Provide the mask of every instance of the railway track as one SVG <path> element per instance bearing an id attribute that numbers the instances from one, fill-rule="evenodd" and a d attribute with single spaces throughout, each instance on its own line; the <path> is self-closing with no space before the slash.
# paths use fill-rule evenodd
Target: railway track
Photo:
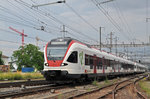
<path id="1" fill-rule="evenodd" d="M 28 86 L 42 85 L 50 84 L 51 83 L 45 80 L 36 80 L 30 81 L 32 80 L 26 80 L 28 81 L 24 81 L 12 82 L 1 83 L 3 82 L 0 83 L 0 88 L 4 88 L 15 87 Z"/>
<path id="2" fill-rule="evenodd" d="M 119 90 L 123 89 L 124 88 L 130 85 L 132 85 L 132 87 L 136 94 L 137 93 L 137 94 L 140 97 L 140 99 L 148 99 L 141 93 L 136 88 L 136 82 L 140 81 L 141 79 L 145 78 L 147 75 L 146 76 L 138 77 L 138 78 L 135 78 L 134 82 L 133 80 L 131 82 L 129 81 L 129 82 L 125 82 L 125 84 L 122 83 L 119 83 L 115 86 L 115 88 L 113 89 L 113 91 L 112 91 L 112 99 L 117 99 L 118 97 L 116 96 L 117 92 L 119 92 Z M 136 89 L 136 90 L 135 89 Z"/>
<path id="3" fill-rule="evenodd" d="M 51 89 L 53 90 L 61 88 L 65 88 L 66 86 L 64 85 L 71 83 L 67 81 L 56 81 L 58 82 L 54 81 L 39 80 L 35 80 L 33 81 L 29 80 L 27 81 L 11 82 L 4 83 L 0 83 L 0 99 L 2 98 L 13 97 L 18 97 L 32 94 L 37 93 L 43 91 L 51 90 Z"/>
<path id="4" fill-rule="evenodd" d="M 62 84 L 56 85 L 58 84 L 51 84 L 49 85 L 45 85 L 36 87 L 26 88 L 21 89 L 17 90 L 10 91 L 0 92 L 0 98 L 3 98 L 12 97 L 10 98 L 15 97 L 19 97 L 22 96 L 20 97 L 27 95 L 38 93 L 44 91 L 50 90 L 54 90 L 64 88 L 69 86 L 66 86 Z"/>
<path id="5" fill-rule="evenodd" d="M 92 97 L 94 99 L 108 98 L 109 97 L 111 99 L 116 99 L 116 95 L 118 91 L 122 89 L 131 84 L 136 84 L 136 82 L 146 76 L 139 76 L 139 75 L 135 77 L 130 77 L 130 78 L 116 83 L 101 87 L 102 88 L 95 87 L 90 90 L 79 90 L 74 86 L 82 86 L 82 87 L 86 85 L 87 84 L 78 84 L 71 86 L 73 85 L 68 83 L 58 84 L 60 85 L 54 84 L 43 84 L 39 86 L 33 87 L 28 88 L 24 87 L 20 89 L 11 91 L 0 92 L 0 98 L 15 97 L 19 97 L 28 96 L 39 93 L 40 95 L 42 91 L 44 93 L 47 92 L 51 92 L 52 94 L 48 96 L 44 96 L 44 98 L 50 98 L 48 99 L 55 98 L 53 99 L 60 97 L 58 96 L 63 95 L 62 98 L 63 99 L 76 99 L 89 98 Z M 61 93 L 57 93 L 54 91 L 58 89 L 59 90 L 63 89 L 65 91 L 59 92 Z M 138 92 L 137 92 L 139 97 L 143 97 L 143 95 Z M 132 79 L 136 79 L 135 81 Z M 145 99 L 147 98 L 143 98 L 141 99 Z M 89 84 L 88 82 L 87 85 Z M 70 86 L 70 90 L 69 88 Z M 36 82 L 37 84 L 37 81 Z M 90 94 L 90 97 L 89 96 Z"/>
<path id="6" fill-rule="evenodd" d="M 85 83 L 77 84 L 75 84 L 70 81 L 56 81 L 58 82 L 54 81 L 52 82 L 51 80 L 51 82 L 43 80 L 37 80 L 35 81 L 30 81 L 18 82 L 2 83 L 2 86 L 0 83 L 0 88 L 3 89 L 3 88 L 6 89 L 10 87 L 10 86 L 13 87 L 14 87 L 14 89 L 10 91 L 3 91 L 1 92 L 0 90 L 0 99 L 3 98 L 7 98 L 12 97 L 10 98 L 17 97 L 21 97 L 31 95 L 42 92 L 44 92 L 48 91 L 52 93 L 55 93 L 55 90 L 60 89 L 68 88 L 71 87 L 71 88 L 75 86 L 81 86 L 85 84 L 89 84 L 89 82 Z M 20 87 L 18 88 L 16 90 L 16 87 Z"/>
<path id="7" fill-rule="evenodd" d="M 20 87 L 31 86 L 44 85 L 53 84 L 58 83 L 56 84 L 68 83 L 68 81 L 59 81 L 55 82 L 57 81 L 53 81 L 39 80 L 32 80 L 34 81 L 30 80 L 25 81 L 13 82 L 0 83 L 0 88 L 4 88 L 15 87 Z M 71 82 L 71 81 L 70 80 L 70 82 Z"/>
<path id="8" fill-rule="evenodd" d="M 111 85 L 105 86 L 104 87 L 95 89 L 88 92 L 85 92 L 78 94 L 70 96 L 69 99 L 80 99 L 85 98 L 89 97 L 87 98 L 98 99 L 106 99 L 104 98 L 109 99 L 116 99 L 116 98 L 118 99 L 118 96 L 115 95 L 122 89 L 123 89 L 128 86 L 132 84 L 135 85 L 136 83 L 137 82 L 147 76 L 148 75 L 143 75 L 145 76 L 138 76 L 132 77 L 130 78 L 119 82 Z M 146 97 L 136 90 L 136 92 L 140 98 L 141 97 L 143 97 L 139 99 L 147 99 Z M 136 88 L 135 86 L 134 88 Z M 121 97 L 120 99 L 122 99 Z"/>
<path id="9" fill-rule="evenodd" d="M 137 86 L 137 82 L 142 79 L 139 79 L 135 81 L 134 84 L 134 89 L 138 96 L 142 99 L 146 99 L 148 98 L 144 95 L 142 95 L 144 94 L 139 91 L 138 90 L 136 86 Z M 149 76 L 150 75 L 146 76 L 149 77 Z"/>

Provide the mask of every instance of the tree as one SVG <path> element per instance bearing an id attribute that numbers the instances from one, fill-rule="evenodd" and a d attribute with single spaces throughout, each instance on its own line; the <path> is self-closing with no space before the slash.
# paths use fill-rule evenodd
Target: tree
<path id="1" fill-rule="evenodd" d="M 0 65 L 4 65 L 4 61 L 2 59 L 2 52 L 0 50 Z"/>
<path id="2" fill-rule="evenodd" d="M 14 61 L 16 61 L 16 63 L 18 66 L 18 70 L 22 70 L 20 69 L 24 66 L 25 67 L 33 67 L 37 69 L 38 70 L 42 70 L 43 68 L 44 59 L 44 55 L 43 52 L 39 51 L 39 48 L 37 46 L 30 44 L 27 45 L 26 44 L 22 50 L 22 46 L 18 48 L 20 49 L 18 50 L 13 52 L 12 59 Z"/>

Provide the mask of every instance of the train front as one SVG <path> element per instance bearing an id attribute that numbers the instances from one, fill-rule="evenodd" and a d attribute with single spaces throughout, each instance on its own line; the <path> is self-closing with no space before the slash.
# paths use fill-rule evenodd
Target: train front
<path id="1" fill-rule="evenodd" d="M 44 58 L 45 62 L 44 63 L 44 67 L 43 74 L 47 81 L 48 80 L 63 80 L 61 79 L 65 80 L 65 78 L 68 72 L 67 71 L 67 65 L 68 65 L 67 63 L 63 63 L 65 55 L 66 55 L 69 44 L 71 41 L 71 39 L 69 38 L 57 38 L 59 39 L 54 39 L 49 42 L 46 46 L 44 52 Z"/>

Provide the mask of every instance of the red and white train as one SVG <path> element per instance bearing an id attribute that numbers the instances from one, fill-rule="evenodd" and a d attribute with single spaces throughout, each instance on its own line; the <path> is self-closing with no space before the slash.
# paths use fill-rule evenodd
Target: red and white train
<path id="1" fill-rule="evenodd" d="M 86 44 L 80 42 L 71 38 L 67 37 L 65 38 L 59 38 L 51 40 L 46 46 L 44 52 L 44 60 L 45 58 L 43 74 L 47 81 L 48 80 L 57 80 L 78 79 L 82 79 L 99 78 L 103 76 L 110 75 L 120 75 L 124 74 L 141 73 L 146 71 L 147 69 L 147 67 L 141 64 L 122 58 L 103 51 L 101 51 Z"/>

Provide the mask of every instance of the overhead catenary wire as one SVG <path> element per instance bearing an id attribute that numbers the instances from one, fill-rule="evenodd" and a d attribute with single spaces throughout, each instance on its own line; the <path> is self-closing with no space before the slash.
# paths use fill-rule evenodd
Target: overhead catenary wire
<path id="1" fill-rule="evenodd" d="M 20 15 L 21 16 L 17 16 L 19 15 L 18 13 L 16 14 L 15 15 L 16 11 L 14 14 L 12 10 L 8 9 L 7 8 L 2 6 L 1 4 L 0 7 L 1 9 L 0 10 L 10 15 L 11 17 L 12 15 L 21 20 L 25 22 L 27 22 L 33 25 L 35 23 L 31 23 L 30 21 L 25 20 L 23 16 Z"/>
<path id="2" fill-rule="evenodd" d="M 19 37 L 18 33 L 12 32 L 5 29 L 1 29 L 0 27 L 0 31 L 5 31 L 7 33 L 12 33 L 10 34 L 18 35 Z M 25 38 L 29 38 L 35 40 L 35 37 L 28 36 Z M 40 41 L 44 42 L 48 42 L 48 41 L 40 39 Z"/>
<path id="3" fill-rule="evenodd" d="M 13 11 L 8 11 L 10 10 L 0 5 L 0 7 L 1 7 L 6 10 L 3 10 L 3 11 L 8 13 L 9 14 L 14 16 L 20 19 L 21 20 L 22 20 L 27 23 L 29 23 L 30 26 L 32 21 L 33 23 L 32 24 L 33 26 L 37 25 L 37 22 L 38 20 L 38 24 L 40 22 L 42 24 L 47 25 L 49 24 L 44 24 L 44 22 L 39 20 L 40 19 L 37 19 L 37 16 L 35 17 L 31 15 L 22 9 L 20 8 L 15 5 L 12 4 L 13 3 L 9 2 L 10 3 L 15 7 L 12 8 L 16 7 L 18 9 L 21 9 L 22 13 L 23 12 L 27 14 L 32 17 L 34 17 L 32 18 L 37 20 L 37 21 L 33 20 L 30 19 L 23 16 L 18 13 L 15 12 L 14 14 Z M 19 10 L 17 10 L 19 11 L 21 11 Z M 11 12 L 11 13 L 10 14 L 10 12 Z M 13 13 L 13 14 L 12 15 L 12 13 Z M 18 15 L 19 15 L 19 16 L 18 17 Z M 29 20 L 29 21 L 28 22 L 28 20 Z M 55 26 L 55 28 L 56 28 L 56 27 Z M 57 27 L 57 29 L 58 29 L 58 28 Z"/>
<path id="4" fill-rule="evenodd" d="M 91 0 L 93 4 L 95 4 L 97 7 L 107 18 L 115 27 L 117 29 L 118 29 L 121 34 L 125 36 L 124 37 L 128 39 L 128 41 L 130 41 L 131 43 L 132 39 L 131 37 L 133 36 L 131 36 L 127 36 L 126 33 L 123 28 L 121 28 L 118 24 L 117 22 L 116 24 L 116 22 L 108 13 L 102 6 L 100 3 L 99 5 L 97 0 Z M 130 27 L 129 27 L 127 23 L 126 23 L 128 30 L 130 30 L 130 32 L 128 31 L 127 31 L 129 34 L 130 35 L 131 31 Z M 121 15 L 122 15 L 122 14 L 120 11 Z M 126 21 L 125 18 L 124 21 Z M 124 23 L 125 25 L 125 22 Z"/>
<path id="5" fill-rule="evenodd" d="M 95 0 L 91 0 L 92 2 L 99 10 L 100 11 L 102 12 L 113 25 L 118 31 L 122 31 L 122 29 L 120 27 L 115 21 L 107 12 L 101 5 L 97 4 L 98 2 Z"/>
<path id="6" fill-rule="evenodd" d="M 33 10 L 34 10 L 40 14 L 49 18 L 56 22 L 58 22 L 60 24 L 64 25 L 69 29 L 83 36 L 83 37 L 87 37 L 87 38 L 92 40 L 96 42 L 99 42 L 93 38 L 89 37 L 91 36 L 86 35 L 83 33 L 75 29 L 70 26 L 65 24 L 61 21 L 53 16 L 49 13 L 46 13 L 39 9 L 37 9 L 31 8 L 31 5 L 21 0 L 17 1 L 18 0 L 14 0 L 21 4 Z"/>
<path id="7" fill-rule="evenodd" d="M 81 41 L 90 44 L 91 42 L 87 41 L 87 40 L 83 40 L 83 39 L 81 39 L 76 35 L 70 32 L 68 30 L 66 34 L 68 34 L 74 38 Z M 80 18 L 81 18 L 81 20 L 86 21 L 87 24 L 90 26 L 90 25 L 92 26 L 92 24 L 89 23 L 88 21 L 86 21 L 82 16 L 80 17 L 80 14 L 78 14 L 78 12 L 77 12 L 73 8 L 67 4 L 69 6 L 68 8 L 70 7 L 70 8 L 72 8 L 71 10 L 76 12 L 75 14 L 77 14 L 77 16 L 79 16 Z M 31 0 L 31 2 L 32 2 L 37 5 L 39 3 L 35 2 L 35 1 Z M 44 11 L 49 11 L 48 9 L 45 8 L 40 8 L 43 9 Z M 95 29 L 96 33 L 98 30 L 93 26 L 93 27 L 91 27 L 91 28 Z M 61 16 L 62 17 L 65 18 L 65 17 Z M 50 12 L 52 12 L 51 10 Z M 69 21 L 71 21 L 70 19 Z M 75 23 L 74 21 L 73 23 Z M 54 13 L 54 12 L 53 13 Z M 55 14 L 56 14 L 56 13 Z M 82 18 L 81 18 L 82 17 Z M 68 20 L 68 19 L 67 19 Z"/>
<path id="8" fill-rule="evenodd" d="M 113 5 L 114 4 L 114 8 L 116 8 L 116 11 L 121 22 L 124 26 L 123 26 L 127 32 L 129 36 L 126 35 L 126 33 L 124 33 L 124 35 L 128 40 L 132 41 L 133 38 L 134 38 L 135 36 L 132 36 L 133 34 L 132 30 L 131 30 L 130 26 L 128 25 L 126 18 L 124 16 L 123 12 L 121 11 L 120 7 L 118 5 L 117 1 L 114 1 Z M 125 32 L 125 31 L 124 31 Z M 132 35 L 131 35 L 132 34 Z"/>
<path id="9" fill-rule="evenodd" d="M 82 20 L 92 28 L 97 32 L 98 32 L 100 31 L 96 28 L 94 28 L 96 27 L 91 24 L 84 18 L 76 11 L 68 4 L 66 3 L 64 4 L 70 9 Z"/>
<path id="10" fill-rule="evenodd" d="M 41 29 L 35 28 L 39 26 L 36 26 L 37 24 L 33 21 L 33 24 L 31 25 L 31 23 L 30 22 L 32 22 L 32 20 L 27 21 L 28 20 L 28 18 L 27 19 L 25 17 L 22 16 L 18 16 L 19 14 L 15 14 L 15 13 L 13 13 L 13 11 L 11 11 L 11 13 L 13 13 L 13 14 L 10 14 L 20 19 L 20 20 L 23 20 L 24 22 L 21 22 L 19 20 L 17 21 L 17 20 L 15 20 L 13 19 L 13 20 L 11 20 L 12 18 L 11 18 L 4 20 L 5 18 L 1 19 L 2 21 L 10 22 L 14 24 L 19 24 L 20 25 L 26 26 L 32 28 L 40 30 Z M 10 13 L 9 13 L 10 12 L 9 9 L 8 9 L 2 6 L 2 5 L 0 5 L 1 8 L 5 9 L 1 11 L 7 12 L 9 15 Z M 44 24 L 44 22 L 39 20 L 38 20 L 41 24 Z M 59 31 L 51 28 L 51 27 L 50 30 Z M 17 6 L 13 5 L 13 6 L 18 8 Z M 12 4 L 9 0 L 9 3 Z M 25 23 L 29 23 L 29 24 L 25 24 Z M 48 32 L 48 33 L 52 33 L 52 32 Z M 24 10 L 21 10 L 25 12 Z M 45 32 L 47 32 L 46 30 Z M 29 21 L 31 21 L 29 22 Z M 26 22 L 24 23 L 24 22 Z M 57 28 L 57 29 L 59 29 Z M 8 0 L 7 1 L 8 1 Z M 12 6 L 12 5 L 11 5 Z M 29 15 L 29 14 L 28 14 Z M 7 17 L 6 17 L 7 18 Z M 34 19 L 34 18 L 33 18 Z M 9 21 L 8 21 L 9 20 Z M 17 21 L 17 22 L 16 22 Z M 19 22 L 18 21 L 19 21 Z M 46 24 L 47 25 L 47 24 Z M 48 27 L 49 28 L 49 27 Z M 54 33 L 55 34 L 55 33 Z"/>
<path id="11" fill-rule="evenodd" d="M 41 30 L 31 25 L 26 24 L 24 22 L 21 22 L 14 19 L 12 17 L 4 16 L 2 19 L 0 19 L 1 21 L 5 21 L 6 22 L 12 23 L 17 25 L 22 25 L 31 28 L 31 27 L 38 30 Z M 11 11 L 11 13 L 13 13 L 12 15 L 17 16 L 17 18 L 18 18 L 22 20 L 23 19 L 23 21 L 25 21 L 26 22 L 24 17 L 20 17 L 20 16 L 18 16 L 18 14 L 17 15 Z M 6 11 L 9 12 L 9 9 L 5 8 L 6 7 L 0 6 L 2 8 L 4 9 L 3 11 L 6 12 Z M 50 33 L 51 34 L 51 32 L 46 30 L 42 30 L 45 31 L 46 33 Z M 40 21 L 41 23 L 44 23 L 44 22 Z M 56 31 L 56 30 L 50 29 L 54 31 Z M 29 37 L 29 38 L 31 38 Z M 9 2 L 10 3 L 10 2 Z M 15 6 L 15 5 L 14 6 Z M 18 8 L 18 7 L 17 7 Z M 10 13 L 9 13 L 10 14 Z M 2 15 L 3 16 L 3 15 Z M 24 19 L 23 19 L 24 18 Z M 39 21 L 39 20 L 38 20 Z M 28 22 L 28 21 L 27 22 Z M 30 23 L 29 23 L 30 24 Z M 35 24 L 36 24 L 36 23 Z M 58 31 L 58 30 L 57 30 Z M 43 41 L 44 41 L 44 40 Z"/>
<path id="12" fill-rule="evenodd" d="M 40 23 L 43 24 L 47 26 L 47 25 L 56 29 L 59 29 L 59 27 L 56 26 L 54 26 L 54 24 L 52 23 L 51 24 L 48 24 L 48 23 L 45 24 L 45 22 L 43 20 L 41 21 L 40 18 L 42 18 L 42 17 L 40 17 L 40 15 L 39 16 L 36 16 L 34 13 L 28 10 L 25 11 L 25 9 L 22 9 L 22 7 L 17 6 L 14 4 L 11 1 L 7 0 L 7 1 L 9 1 L 10 4 L 12 4 L 14 7 L 16 7 L 17 9 L 21 9 L 21 12 L 23 12 L 26 13 L 29 16 L 33 17 L 33 19 L 35 19 L 35 20 L 31 20 L 31 19 L 27 18 L 27 20 L 30 20 L 31 22 L 33 21 L 33 22 L 36 24 L 36 23 Z M 23 17 L 23 18 L 26 18 L 26 17 Z M 35 23 L 35 22 L 37 22 Z M 30 12 L 30 13 L 29 12 Z M 52 25 L 51 25 L 52 24 Z"/>
<path id="13" fill-rule="evenodd" d="M 124 35 L 123 33 L 123 35 L 131 42 L 132 42 L 132 40 L 136 38 L 133 37 L 135 37 L 134 33 L 135 34 L 132 30 L 127 21 L 126 16 L 125 18 L 124 14 L 119 6 L 118 1 L 116 0 L 113 2 L 114 8 L 116 8 L 117 13 L 119 18 L 121 22 L 124 26 L 122 27 L 125 27 L 125 31 L 123 30 Z M 137 40 L 142 43 L 144 41 L 142 41 L 138 39 L 135 40 Z M 126 33 L 126 31 L 127 31 L 127 32 Z M 126 34 L 127 33 L 129 34 Z M 132 34 L 132 35 L 131 36 L 131 34 Z"/>
<path id="14" fill-rule="evenodd" d="M 21 44 L 22 43 L 12 41 L 6 40 L 4 40 L 0 39 L 0 42 L 6 42 L 11 43 L 15 44 L 13 43 L 17 44 Z"/>
<path id="15" fill-rule="evenodd" d="M 43 9 L 43 7 L 40 9 L 48 12 L 50 12 L 54 15 L 53 16 L 57 17 L 56 16 L 69 21 L 70 22 L 75 24 L 78 25 L 78 22 L 73 20 L 70 20 L 67 16 L 67 18 L 63 16 L 58 15 L 61 13 L 57 13 L 52 10 L 49 9 L 44 7 Z M 30 0 L 34 5 L 38 5 L 38 3 L 32 0 Z M 52 24 L 52 23 L 51 22 L 51 24 Z M 57 26 L 56 25 L 56 27 L 57 27 Z"/>
<path id="16" fill-rule="evenodd" d="M 82 20 L 94 30 L 96 31 L 96 33 L 100 31 L 94 26 L 90 23 L 84 18 L 75 10 L 68 4 L 66 3 L 64 4 L 70 9 Z M 103 43 L 102 45 L 104 45 Z"/>

